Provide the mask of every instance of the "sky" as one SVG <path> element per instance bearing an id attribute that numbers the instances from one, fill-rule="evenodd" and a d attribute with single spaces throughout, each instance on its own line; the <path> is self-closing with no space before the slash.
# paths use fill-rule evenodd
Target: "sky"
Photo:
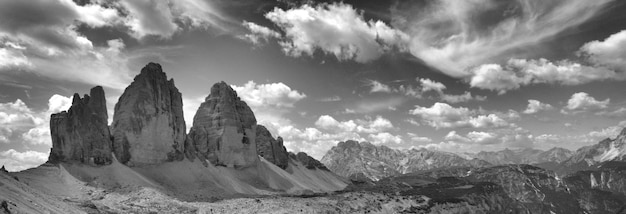
<path id="1" fill-rule="evenodd" d="M 46 161 L 51 146 L 49 114 L 69 109 L 73 93 L 84 94 L 97 85 L 104 86 L 110 122 L 114 106 L 124 89 L 148 62 L 158 62 L 183 94 L 184 113 L 187 129 L 191 127 L 193 116 L 215 82 L 226 81 L 255 112 L 258 123 L 267 127 L 275 137 L 283 137 L 286 148 L 293 152 L 303 151 L 318 159 L 341 140 L 365 141 L 402 150 L 423 148 L 457 153 L 532 148 L 546 150 L 557 146 L 574 150 L 609 137 L 614 138 L 626 124 L 626 12 L 626 2 L 615 0 L 412 0 L 279 1 L 261 0 L 180 0 L 172 1 L 140 0 L 0 0 L 0 164 L 13 171 L 34 167 Z"/>

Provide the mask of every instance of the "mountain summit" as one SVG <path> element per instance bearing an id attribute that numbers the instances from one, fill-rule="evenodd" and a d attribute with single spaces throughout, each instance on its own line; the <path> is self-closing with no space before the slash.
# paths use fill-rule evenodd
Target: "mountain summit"
<path id="1" fill-rule="evenodd" d="M 150 63 L 144 67 L 131 84 L 127 87 L 115 106 L 115 109 L 112 126 L 114 140 L 113 149 L 118 160 L 123 163 L 130 163 L 151 164 L 174 160 L 181 160 L 183 156 L 183 147 L 186 130 L 182 107 L 182 96 L 175 85 L 173 79 L 168 80 L 160 65 L 155 63 Z"/>

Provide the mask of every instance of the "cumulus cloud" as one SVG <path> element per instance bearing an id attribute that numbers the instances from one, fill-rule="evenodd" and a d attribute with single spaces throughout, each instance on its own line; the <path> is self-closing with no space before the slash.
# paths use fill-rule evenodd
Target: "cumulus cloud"
<path id="1" fill-rule="evenodd" d="M 496 91 L 502 94 L 509 90 L 517 89 L 525 85 L 546 83 L 550 84 L 573 85 L 585 84 L 594 81 L 614 79 L 616 78 L 623 79 L 619 74 L 612 70 L 601 67 L 592 67 L 565 60 L 554 63 L 544 59 L 535 60 L 517 59 L 510 59 L 504 67 L 498 64 L 487 64 L 481 65 L 470 70 L 471 76 L 468 81 L 471 87 Z"/>
<path id="2" fill-rule="evenodd" d="M 40 111 L 36 111 L 28 107 L 24 102 L 19 99 L 13 102 L 4 103 L 0 103 L 0 142 L 3 143 L 23 145 L 42 145 L 48 147 L 52 145 L 49 127 L 50 114 L 66 110 L 71 106 L 71 97 L 66 97 L 54 94 L 48 101 L 48 109 Z M 11 150 L 0 152 L 0 165 L 5 164 L 9 170 L 18 171 L 37 166 L 43 163 L 47 160 L 48 154 L 30 150 L 29 151 L 19 152 L 12 149 Z"/>
<path id="3" fill-rule="evenodd" d="M 395 89 L 392 90 L 392 88 L 390 86 L 380 82 L 376 80 L 366 80 L 366 84 L 370 87 L 370 93 L 382 92 L 383 93 L 390 93 L 393 91 L 395 91 Z"/>
<path id="4" fill-rule="evenodd" d="M 626 30 L 623 30 L 610 36 L 602 41 L 592 41 L 587 43 L 580 48 L 579 53 L 587 57 L 592 62 L 598 65 L 610 67 L 610 68 L 626 72 L 626 53 L 623 48 L 626 47 Z"/>
<path id="5" fill-rule="evenodd" d="M 48 157 L 47 153 L 38 152 L 34 151 L 29 151 L 19 152 L 13 149 L 10 149 L 7 151 L 0 152 L 0 165 L 4 165 L 8 171 L 20 171 L 38 166 L 46 162 Z"/>
<path id="6" fill-rule="evenodd" d="M 592 111 L 596 110 L 605 109 L 607 108 L 610 101 L 608 98 L 602 101 L 596 100 L 595 98 L 584 92 L 579 92 L 574 94 L 573 94 L 570 99 L 569 99 L 565 108 L 566 109 L 572 111 Z"/>
<path id="7" fill-rule="evenodd" d="M 419 84 L 418 86 L 414 86 L 410 84 L 407 85 L 393 86 L 388 85 L 375 80 L 365 80 L 366 84 L 370 89 L 370 93 L 374 93 L 378 92 L 383 93 L 392 93 L 399 94 L 410 97 L 418 98 L 422 98 L 425 93 L 431 91 L 435 91 L 438 95 L 440 100 L 451 103 L 457 103 L 468 102 L 474 100 L 479 101 L 483 101 L 487 99 L 485 96 L 475 96 L 470 92 L 466 91 L 462 94 L 447 94 L 443 91 L 447 88 L 444 84 L 430 79 L 424 78 L 416 78 L 416 80 Z"/>
<path id="8" fill-rule="evenodd" d="M 444 140 L 452 141 L 458 143 L 482 144 L 487 144 L 496 143 L 495 139 L 496 141 L 497 135 L 494 133 L 486 132 L 482 132 L 472 131 L 470 132 L 465 136 L 458 135 L 456 131 L 450 131 L 444 138 Z"/>
<path id="9" fill-rule="evenodd" d="M 292 107 L 298 101 L 305 98 L 305 94 L 292 89 L 288 86 L 281 82 L 277 83 L 258 84 L 253 81 L 250 81 L 242 86 L 230 85 L 246 103 L 252 107 L 265 107 L 269 106 L 278 107 Z"/>
<path id="10" fill-rule="evenodd" d="M 364 63 L 379 58 L 383 53 L 395 48 L 403 49 L 408 40 L 408 35 L 391 27 L 381 21 L 365 20 L 361 13 L 348 4 L 339 3 L 319 4 L 315 6 L 305 4 L 299 7 L 285 10 L 276 7 L 264 16 L 278 26 L 285 33 L 285 39 L 279 42 L 286 54 L 290 56 L 298 57 L 304 54 L 311 56 L 317 50 L 336 56 L 340 60 L 353 60 Z"/>
<path id="11" fill-rule="evenodd" d="M 59 112 L 63 110 L 67 110 L 71 105 L 71 99 L 72 98 L 54 94 L 49 100 L 48 105 L 48 109 L 44 111 L 35 111 L 30 108 L 22 101 L 18 99 L 14 102 L 0 103 L 0 134 L 9 141 L 20 142 L 32 145 L 42 145 L 51 146 L 51 140 L 49 126 L 50 114 Z"/>
<path id="12" fill-rule="evenodd" d="M 387 132 L 379 132 L 381 133 L 374 134 L 370 134 L 369 137 L 371 139 L 371 143 L 378 145 L 383 144 L 398 144 L 402 143 L 402 139 L 401 136 L 397 136 Z"/>
<path id="13" fill-rule="evenodd" d="M 252 22 L 243 21 L 243 26 L 251 32 L 238 37 L 255 45 L 259 45 L 268 42 L 270 39 L 275 38 L 281 38 L 281 34 L 275 31 L 264 26 L 260 26 Z"/>
<path id="14" fill-rule="evenodd" d="M 422 92 L 433 91 L 440 92 L 438 93 L 443 93 L 443 90 L 447 87 L 443 84 L 439 82 L 434 81 L 429 79 L 420 78 L 419 81 L 421 84 L 422 88 Z"/>
<path id="15" fill-rule="evenodd" d="M 354 132 L 341 132 L 327 133 L 315 128 L 307 128 L 301 129 L 297 128 L 292 125 L 285 126 L 282 126 L 277 128 L 278 135 L 283 137 L 285 146 L 289 151 L 296 152 L 305 152 L 313 157 L 320 160 L 325 153 L 339 142 L 349 140 L 366 141 L 360 135 Z"/>
<path id="16" fill-rule="evenodd" d="M 534 114 L 539 112 L 542 111 L 553 109 L 553 106 L 549 104 L 543 103 L 537 100 L 530 99 L 529 101 L 528 99 L 528 104 L 527 108 L 522 112 L 525 114 Z"/>
<path id="17" fill-rule="evenodd" d="M 253 81 L 249 81 L 242 86 L 230 85 L 237 93 L 239 97 L 249 105 L 255 114 L 256 117 L 259 124 L 265 125 L 271 132 L 276 133 L 278 127 L 287 126 L 291 125 L 291 120 L 285 117 L 285 116 L 294 106 L 297 102 L 307 97 L 307 95 L 291 88 L 285 84 L 281 82 L 276 83 L 258 84 Z M 192 100 L 191 103 L 198 102 Z"/>
<path id="18" fill-rule="evenodd" d="M 415 106 L 417 107 L 409 112 L 412 114 L 419 116 L 422 121 L 427 124 L 438 129 L 443 128 L 457 128 L 462 127 L 485 128 L 503 127 L 511 125 L 507 120 L 503 119 L 504 116 L 493 113 L 487 114 L 480 114 L 477 112 L 464 107 L 460 107 L 456 108 L 449 105 L 449 104 L 437 102 L 430 107 Z"/>
<path id="19" fill-rule="evenodd" d="M 347 132 L 353 131 L 356 129 L 357 125 L 353 120 L 344 121 L 340 122 L 331 116 L 327 115 L 321 115 L 315 123 L 316 126 L 327 130 L 336 130 L 338 129 L 344 131 L 349 131 Z"/>
<path id="20" fill-rule="evenodd" d="M 387 119 L 379 116 L 372 120 L 356 120 L 338 121 L 331 116 L 327 115 L 321 115 L 315 123 L 317 127 L 330 131 L 356 132 L 361 133 L 373 133 L 385 131 L 394 128 L 393 124 Z"/>

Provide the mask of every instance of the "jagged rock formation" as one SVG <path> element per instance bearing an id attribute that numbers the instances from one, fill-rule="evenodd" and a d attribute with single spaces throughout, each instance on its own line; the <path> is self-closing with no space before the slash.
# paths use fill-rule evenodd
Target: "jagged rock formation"
<path id="1" fill-rule="evenodd" d="M 289 160 L 289 154 L 283 144 L 283 139 L 280 137 L 274 139 L 270 132 L 267 129 L 267 128 L 261 125 L 257 125 L 256 134 L 256 142 L 257 154 L 267 160 L 283 169 L 287 168 Z"/>
<path id="2" fill-rule="evenodd" d="M 306 168 L 311 169 L 316 169 L 327 170 L 328 172 L 328 168 L 323 164 L 319 161 L 314 158 L 303 152 L 299 152 L 296 154 L 289 152 L 289 157 L 303 164 Z"/>
<path id="3" fill-rule="evenodd" d="M 614 139 L 607 138 L 594 145 L 586 146 L 579 149 L 572 154 L 571 157 L 558 164 L 544 165 L 540 166 L 555 171 L 561 174 L 567 174 L 583 170 L 597 169 L 601 165 L 606 162 L 617 161 L 626 161 L 626 128 L 624 128 L 618 136 Z"/>
<path id="4" fill-rule="evenodd" d="M 112 159 L 111 154 L 111 136 L 107 122 L 108 118 L 107 113 L 105 95 L 102 87 L 98 86 L 91 89 L 90 95 L 85 95 L 82 99 L 78 94 L 74 94 L 72 104 L 69 110 L 51 115 L 50 125 L 52 141 L 52 146 L 48 162 L 54 163 L 78 161 L 78 162 L 101 165 L 110 163 Z"/>
<path id="5" fill-rule="evenodd" d="M 192 160 L 197 157 L 204 161 L 207 160 L 215 165 L 222 165 L 232 167 L 243 167 L 253 165 L 258 161 L 256 143 L 256 133 L 257 126 L 254 114 L 248 105 L 238 97 L 236 92 L 225 82 L 221 82 L 213 85 L 210 94 L 200 106 L 194 117 L 193 125 L 188 135 L 187 141 L 185 143 L 187 157 Z"/>
<path id="6" fill-rule="evenodd" d="M 445 152 L 422 149 L 418 150 L 414 149 L 406 151 L 395 150 L 385 146 L 376 146 L 367 142 L 348 141 L 338 143 L 338 145 L 330 149 L 324 156 L 321 161 L 325 165 L 332 171 L 345 177 L 349 177 L 353 174 L 362 173 L 369 178 L 373 180 L 378 180 L 385 177 L 425 170 L 435 169 L 445 167 L 458 167 L 462 166 L 477 167 L 487 166 L 491 164 L 484 161 L 476 159 L 467 160 L 455 154 Z"/>
<path id="7" fill-rule="evenodd" d="M 475 158 L 486 161 L 494 165 L 519 164 L 532 164 L 549 162 L 560 163 L 568 159 L 573 153 L 567 149 L 555 147 L 547 151 L 540 150 L 527 148 L 514 150 L 509 149 L 505 149 L 500 151 L 482 151 L 475 154 L 466 153 L 464 154 L 472 158 Z"/>
<path id="8" fill-rule="evenodd" d="M 183 115 L 181 94 L 175 86 L 173 79 L 168 80 L 160 65 L 155 63 L 150 63 L 142 69 L 140 74 L 135 77 L 133 82 L 127 87 L 116 105 L 112 127 L 114 139 L 113 146 L 114 153 L 120 162 L 130 164 L 152 164 L 184 159 L 183 150 L 186 129 Z"/>

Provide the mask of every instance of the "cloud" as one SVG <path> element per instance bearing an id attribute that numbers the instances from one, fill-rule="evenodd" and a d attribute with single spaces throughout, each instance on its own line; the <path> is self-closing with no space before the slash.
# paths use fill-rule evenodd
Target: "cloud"
<path id="1" fill-rule="evenodd" d="M 277 38 L 275 39 L 281 38 L 281 34 L 273 30 L 263 26 L 258 25 L 252 22 L 243 21 L 243 26 L 251 32 L 238 37 L 255 45 L 259 45 L 263 44 L 267 42 L 273 38 Z"/>
<path id="2" fill-rule="evenodd" d="M 7 69 L 25 67 L 30 67 L 33 65 L 32 64 L 28 59 L 22 52 L 21 50 L 10 46 L 13 43 L 7 42 L 4 46 L 3 48 L 1 44 L 0 47 L 0 69 Z"/>
<path id="3" fill-rule="evenodd" d="M 465 136 L 458 135 L 456 131 L 450 131 L 444 138 L 445 140 L 452 141 L 456 143 L 478 144 L 488 144 L 497 143 L 496 139 L 497 139 L 498 136 L 494 133 L 486 132 L 482 132 L 472 131 L 470 132 Z"/>
<path id="4" fill-rule="evenodd" d="M 396 90 L 392 90 L 390 86 L 375 80 L 366 80 L 366 84 L 370 87 L 370 93 L 374 93 L 378 92 L 385 93 L 390 93 Z"/>
<path id="5" fill-rule="evenodd" d="M 624 51 L 624 47 L 626 47 L 626 30 L 623 30 L 610 36 L 603 41 L 592 41 L 587 43 L 580 48 L 579 53 L 587 57 L 592 62 L 598 65 L 605 66 L 624 72 L 626 72 L 626 54 Z"/>
<path id="6" fill-rule="evenodd" d="M 319 101 L 324 102 L 334 102 L 341 101 L 342 99 L 342 98 L 336 95 L 335 96 L 329 97 L 327 97 L 319 99 Z"/>
<path id="7" fill-rule="evenodd" d="M 422 92 L 433 91 L 435 91 L 441 93 L 446 89 L 446 86 L 443 84 L 442 83 L 433 81 L 429 79 L 420 78 L 419 81 L 421 84 L 422 88 Z"/>
<path id="8" fill-rule="evenodd" d="M 470 92 L 467 91 L 460 95 L 443 94 L 445 93 L 440 94 L 440 99 L 443 101 L 451 103 L 458 103 L 467 102 L 472 100 L 481 101 L 485 101 L 487 98 L 484 96 L 472 96 L 471 92 Z"/>
<path id="9" fill-rule="evenodd" d="M 449 105 L 449 104 L 437 102 L 430 107 L 415 106 L 417 107 L 409 112 L 412 114 L 419 116 L 423 122 L 438 129 L 443 128 L 458 128 L 462 127 L 485 128 L 505 127 L 510 125 L 509 122 L 502 118 L 503 116 L 494 113 L 488 114 L 479 114 L 477 112 L 464 107 L 460 107 L 456 108 Z"/>
<path id="10" fill-rule="evenodd" d="M 45 1 L 36 0 L 32 1 L 4 1 L 0 3 L 0 20 L 4 20 L 0 25 L 0 44 L 0 57 L 12 60 L 9 64 L 1 63 L 0 72 L 5 72 L 17 69 L 29 72 L 34 72 L 51 78 L 96 84 L 114 88 L 123 88 L 131 80 L 126 63 L 129 57 L 122 52 L 125 44 L 120 40 L 110 40 L 105 47 L 97 47 L 88 39 L 76 30 L 79 25 L 86 25 L 93 28 L 118 25 L 122 23 L 122 16 L 115 8 L 106 8 L 97 4 L 88 4 L 80 6 L 72 1 L 64 0 L 57 0 Z M 37 14 L 36 18 L 31 14 Z"/>
<path id="11" fill-rule="evenodd" d="M 528 99 L 528 104 L 527 108 L 522 112 L 525 114 L 534 114 L 539 112 L 542 111 L 553 109 L 553 106 L 549 104 L 543 103 L 537 100 L 530 99 L 529 101 Z"/>
<path id="12" fill-rule="evenodd" d="M 32 151 L 19 152 L 13 149 L 10 149 L 7 151 L 0 152 L 0 165 L 4 165 L 8 171 L 20 171 L 38 166 L 46 162 L 48 157 L 47 153 Z"/>
<path id="13" fill-rule="evenodd" d="M 573 94 L 569 100 L 568 101 L 566 107 L 565 105 L 565 109 L 572 111 L 592 111 L 596 110 L 605 109 L 607 108 L 609 103 L 610 103 L 610 99 L 606 98 L 608 99 L 601 101 L 596 100 L 595 98 L 584 92 L 579 92 L 574 94 Z"/>
<path id="14" fill-rule="evenodd" d="M 340 60 L 353 60 L 363 63 L 378 59 L 383 53 L 395 48 L 403 49 L 408 40 L 408 35 L 389 26 L 382 21 L 364 20 L 363 16 L 350 5 L 342 3 L 334 3 L 332 4 L 319 4 L 315 6 L 305 4 L 299 7 L 286 10 L 277 8 L 265 14 L 266 18 L 278 26 L 285 34 L 285 39 L 279 42 L 286 54 L 294 57 L 298 57 L 304 54 L 311 56 L 317 50 L 336 56 Z"/>
<path id="15" fill-rule="evenodd" d="M 44 111 L 35 111 L 28 107 L 24 102 L 19 99 L 13 102 L 4 103 L 0 103 L 0 138 L 5 138 L 8 142 L 21 143 L 32 145 L 41 145 L 52 146 L 49 127 L 50 114 L 59 112 L 63 110 L 67 110 L 71 105 L 71 97 L 66 97 L 54 94 L 49 100 L 48 105 L 48 109 Z"/>
<path id="16" fill-rule="evenodd" d="M 140 0 L 123 0 L 119 2 L 129 13 L 125 24 L 132 30 L 134 37 L 141 38 L 147 35 L 157 35 L 166 38 L 170 38 L 173 34 L 179 30 L 179 26 L 176 24 L 169 5 L 170 3 L 166 1 Z"/>
<path id="17" fill-rule="evenodd" d="M 405 97 L 398 97 L 390 96 L 388 97 L 372 99 L 365 99 L 361 101 L 357 102 L 355 108 L 351 108 L 345 109 L 351 111 L 346 111 L 346 113 L 372 113 L 387 110 L 391 110 L 396 107 L 401 105 L 407 101 Z"/>
<path id="18" fill-rule="evenodd" d="M 419 82 L 420 86 L 406 85 L 401 85 L 396 87 L 385 84 L 375 80 L 366 80 L 366 85 L 370 87 L 370 93 L 394 93 L 399 94 L 410 97 L 417 98 L 422 98 L 424 93 L 431 91 L 436 92 L 439 96 L 439 100 L 451 103 L 455 103 L 468 102 L 474 100 L 479 101 L 483 101 L 487 99 L 485 96 L 474 96 L 469 92 L 467 91 L 460 95 L 446 94 L 443 90 L 447 89 L 444 84 L 429 79 L 423 78 L 417 78 L 416 80 Z"/>
<path id="19" fill-rule="evenodd" d="M 369 137 L 371 139 L 371 143 L 378 145 L 385 144 L 399 144 L 403 141 L 401 137 L 399 136 L 394 135 L 387 132 L 379 132 L 381 133 L 374 134 L 370 134 Z"/>
<path id="20" fill-rule="evenodd" d="M 315 123 L 317 127 L 330 131 L 354 132 L 363 133 L 373 133 L 385 131 L 394 128 L 393 124 L 387 119 L 381 116 L 377 116 L 374 120 L 358 120 L 338 121 L 331 116 L 327 115 L 321 115 Z"/>
<path id="21" fill-rule="evenodd" d="M 325 153 L 339 142 L 349 140 L 366 141 L 360 135 L 354 132 L 346 132 L 326 133 L 314 128 L 308 128 L 300 129 L 288 124 L 287 126 L 278 127 L 278 135 L 283 137 L 285 146 L 289 151 L 296 152 L 305 152 L 313 157 L 320 160 Z"/>
<path id="22" fill-rule="evenodd" d="M 610 0 L 590 1 L 582 0 L 551 2 L 538 2 L 530 0 L 503 1 L 485 0 L 466 1 L 444 0 L 426 2 L 410 2 L 396 4 L 392 9 L 392 25 L 411 36 L 410 51 L 414 56 L 423 60 L 429 65 L 436 68 L 453 77 L 463 77 L 467 75 L 466 69 L 484 64 L 493 63 L 507 59 L 518 49 L 536 45 L 567 29 L 581 24 L 598 14 Z M 498 17 L 493 17 L 495 14 L 502 14 Z M 488 16 L 490 21 L 484 21 Z"/>
<path id="23" fill-rule="evenodd" d="M 253 81 L 249 81 L 242 86 L 230 85 L 237 93 L 239 97 L 249 105 L 255 114 L 256 117 L 259 124 L 265 125 L 271 132 L 276 133 L 279 127 L 291 125 L 291 121 L 287 118 L 284 115 L 290 112 L 294 107 L 295 103 L 307 97 L 307 95 L 291 88 L 285 84 L 281 82 L 276 83 L 258 84 Z"/>
<path id="24" fill-rule="evenodd" d="M 316 126 L 327 130 L 338 130 L 350 132 L 355 130 L 357 126 L 357 124 L 352 120 L 351 120 L 340 122 L 335 119 L 331 116 L 327 115 L 321 115 L 315 123 Z"/>
<path id="25" fill-rule="evenodd" d="M 406 133 L 409 135 L 411 142 L 422 143 L 429 143 L 433 141 L 431 138 L 420 136 L 416 134 L 412 133 Z"/>
<path id="26" fill-rule="evenodd" d="M 253 81 L 249 81 L 242 86 L 230 85 L 246 103 L 252 107 L 266 107 L 270 106 L 277 107 L 292 107 L 299 100 L 306 98 L 305 94 L 292 89 L 288 86 L 281 82 L 277 83 L 258 84 Z"/>
<path id="27" fill-rule="evenodd" d="M 213 1 L 195 0 L 161 1 L 147 0 L 123 0 L 118 2 L 117 6 L 127 11 L 127 16 L 124 17 L 124 24 L 130 28 L 132 36 L 138 39 L 151 35 L 166 39 L 168 39 L 186 27 L 202 29 L 215 29 L 221 32 L 230 32 L 233 24 L 231 18 L 221 13 L 219 8 Z"/>
<path id="28" fill-rule="evenodd" d="M 565 60 L 554 63 L 544 59 L 535 60 L 517 59 L 509 59 L 505 67 L 497 64 L 487 64 L 481 65 L 470 70 L 471 76 L 468 80 L 471 87 L 496 91 L 502 94 L 509 90 L 517 89 L 526 85 L 546 83 L 549 84 L 574 85 L 578 85 L 600 80 L 623 79 L 619 74 L 612 70 L 601 67 L 591 67 Z"/>

